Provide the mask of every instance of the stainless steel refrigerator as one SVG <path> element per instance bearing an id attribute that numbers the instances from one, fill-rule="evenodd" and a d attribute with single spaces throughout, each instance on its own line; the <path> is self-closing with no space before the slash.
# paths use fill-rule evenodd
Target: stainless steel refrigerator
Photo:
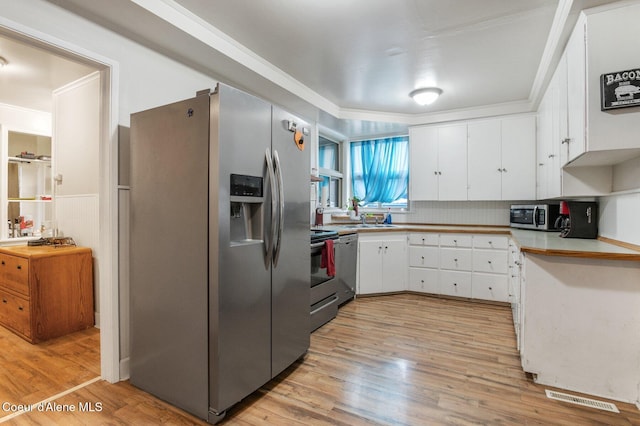
<path id="1" fill-rule="evenodd" d="M 226 410 L 276 376 L 305 354 L 309 346 L 310 253 L 309 242 L 309 150 L 305 148 L 310 128 L 304 121 L 260 99 L 220 83 L 213 93 L 201 92 L 194 98 L 131 115 L 131 242 L 130 275 L 131 297 L 131 350 L 130 367 L 132 384 L 211 423 L 221 420 Z"/>

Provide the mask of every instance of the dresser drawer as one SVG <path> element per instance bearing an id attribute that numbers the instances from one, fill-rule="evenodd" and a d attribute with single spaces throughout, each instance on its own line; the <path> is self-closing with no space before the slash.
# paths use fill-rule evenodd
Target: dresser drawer
<path id="1" fill-rule="evenodd" d="M 30 309 L 28 300 L 8 293 L 0 290 L 0 324 L 1 324 L 27 337 L 31 337 L 30 320 Z"/>
<path id="2" fill-rule="evenodd" d="M 29 261 L 25 258 L 3 254 L 0 253 L 0 286 L 4 287 L 22 294 L 29 296 L 29 291 L 28 279 L 29 273 Z"/>
<path id="3" fill-rule="evenodd" d="M 440 253 L 440 266 L 442 269 L 466 271 L 472 271 L 472 253 L 471 249 L 463 249 L 441 248 Z"/>

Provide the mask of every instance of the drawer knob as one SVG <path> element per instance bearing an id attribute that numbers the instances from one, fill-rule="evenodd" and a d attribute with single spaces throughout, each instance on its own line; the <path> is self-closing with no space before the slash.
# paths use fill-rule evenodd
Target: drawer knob
<path id="1" fill-rule="evenodd" d="M 24 308 L 21 306 L 19 306 L 18 309 L 19 311 L 23 311 Z"/>
<path id="2" fill-rule="evenodd" d="M 21 265 L 17 265 L 17 269 L 20 270 L 22 269 L 22 266 Z"/>
<path id="3" fill-rule="evenodd" d="M 3 259 L 1 262 L 2 265 L 5 265 L 5 261 Z"/>
<path id="4" fill-rule="evenodd" d="M 492 287 L 489 287 L 490 292 L 492 289 Z"/>
<path id="5" fill-rule="evenodd" d="M 6 304 L 7 303 L 8 303 L 7 299 L 5 297 L 4 299 L 3 297 L 2 302 Z"/>
<path id="6" fill-rule="evenodd" d="M 454 262 L 458 262 L 458 259 L 456 258 L 454 258 Z"/>
<path id="7" fill-rule="evenodd" d="M 454 286 L 457 286 L 457 283 L 453 283 Z"/>
<path id="8" fill-rule="evenodd" d="M 489 260 L 488 263 L 491 264 L 493 262 Z"/>

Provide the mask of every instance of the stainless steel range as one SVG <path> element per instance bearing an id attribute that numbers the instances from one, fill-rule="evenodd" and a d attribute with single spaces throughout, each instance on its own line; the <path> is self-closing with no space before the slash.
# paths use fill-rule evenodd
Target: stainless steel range
<path id="1" fill-rule="evenodd" d="M 311 258 L 310 267 L 311 279 L 310 283 L 311 287 L 310 305 L 311 315 L 311 331 L 315 330 L 337 316 L 339 296 L 337 295 L 338 281 L 334 275 L 328 275 L 328 268 L 322 263 L 323 251 L 327 250 L 331 250 L 333 254 L 332 258 L 335 259 L 335 244 L 339 237 L 338 232 L 326 230 L 311 230 L 310 238 L 311 246 Z M 325 243 L 328 241 L 332 242 L 329 244 Z"/>

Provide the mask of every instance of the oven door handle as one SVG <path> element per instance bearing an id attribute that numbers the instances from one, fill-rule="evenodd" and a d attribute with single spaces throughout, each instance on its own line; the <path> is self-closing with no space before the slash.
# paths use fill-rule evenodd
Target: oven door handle
<path id="1" fill-rule="evenodd" d="M 323 240 L 322 242 L 314 243 L 311 244 L 311 249 L 321 248 L 321 247 L 325 245 L 325 243 Z"/>

